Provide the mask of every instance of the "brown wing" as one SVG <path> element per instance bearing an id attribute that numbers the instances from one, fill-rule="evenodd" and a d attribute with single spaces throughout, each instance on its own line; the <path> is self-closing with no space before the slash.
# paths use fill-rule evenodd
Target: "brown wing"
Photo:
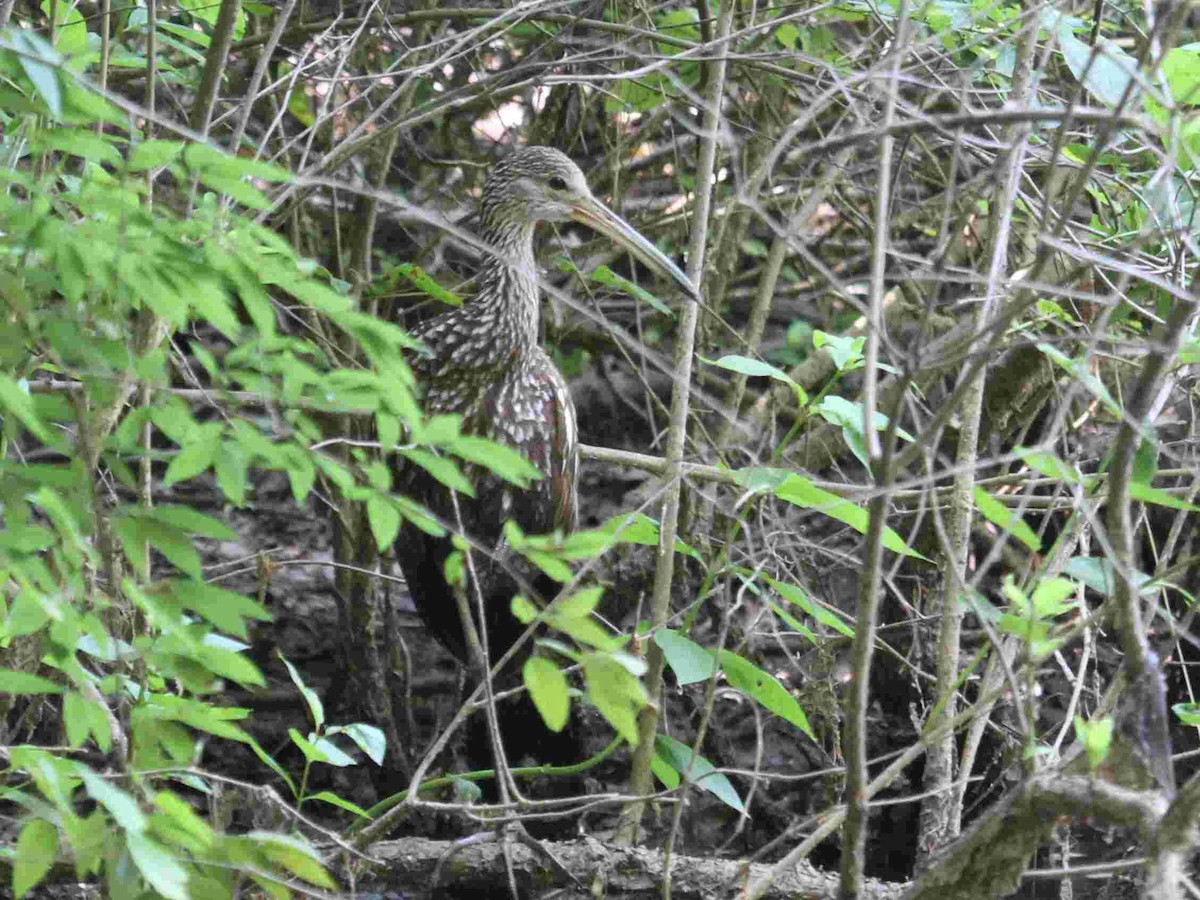
<path id="1" fill-rule="evenodd" d="M 552 450 L 548 477 L 555 528 L 569 533 L 578 527 L 577 485 L 578 481 L 578 434 L 575 407 L 566 384 L 556 370 L 554 378 L 550 379 L 554 397 L 551 405 L 553 416 L 551 434 Z"/>
<path id="2" fill-rule="evenodd" d="M 496 503 L 489 517 L 499 523 L 511 517 L 529 534 L 543 534 L 557 529 L 567 531 L 574 529 L 577 519 L 575 499 L 578 467 L 577 433 L 574 407 L 566 383 L 546 355 L 539 350 L 528 359 L 525 367 L 488 391 L 486 400 L 479 410 L 479 420 L 466 423 L 471 429 L 517 450 L 542 473 L 543 477 L 527 490 L 521 490 L 490 475 L 484 476 L 476 486 L 478 504 Z"/>
<path id="3" fill-rule="evenodd" d="M 527 368 L 493 384 L 472 407 L 462 410 L 465 432 L 488 436 L 517 449 L 545 476 L 524 492 L 483 468 L 467 467 L 475 486 L 475 498 L 458 497 L 457 508 L 467 531 L 481 548 L 498 545 L 504 520 L 513 519 L 530 535 L 575 528 L 577 517 L 576 493 L 578 454 L 575 409 L 565 382 L 546 355 L 538 353 Z M 454 594 L 447 589 L 443 577 L 443 563 L 453 548 L 448 537 L 431 537 L 405 522 L 395 548 L 416 607 L 435 635 L 462 659 L 466 655 Z M 493 565 L 482 557 L 475 562 L 488 619 L 486 625 L 494 647 L 505 648 L 525 629 L 509 612 L 509 600 L 523 589 L 511 578 L 505 565 Z M 447 490 L 420 467 L 409 464 L 399 473 L 398 488 L 444 521 L 452 523 L 457 515 Z M 526 576 L 540 596 L 552 597 L 559 587 L 539 572 L 532 571 Z M 449 388 L 440 394 L 435 382 L 426 399 L 455 399 Z M 478 395 L 478 391 L 465 391 L 466 396 Z"/>

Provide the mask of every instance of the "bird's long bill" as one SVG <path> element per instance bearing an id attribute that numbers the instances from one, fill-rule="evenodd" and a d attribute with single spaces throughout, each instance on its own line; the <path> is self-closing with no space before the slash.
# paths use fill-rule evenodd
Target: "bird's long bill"
<path id="1" fill-rule="evenodd" d="M 689 296 L 696 300 L 700 298 L 699 289 L 678 266 L 628 223 L 601 203 L 593 199 L 576 204 L 571 209 L 570 217 L 575 221 L 579 222 L 608 237 L 630 252 L 648 266 L 677 282 Z"/>

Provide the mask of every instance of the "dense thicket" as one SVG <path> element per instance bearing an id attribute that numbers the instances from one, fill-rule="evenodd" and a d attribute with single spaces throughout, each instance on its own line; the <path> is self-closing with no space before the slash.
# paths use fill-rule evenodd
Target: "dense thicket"
<path id="1" fill-rule="evenodd" d="M 0 862 L 17 897 L 77 881 L 116 897 L 282 896 L 375 888 L 415 895 L 480 885 L 530 896 L 573 873 L 580 892 L 610 870 L 614 891 L 757 897 L 789 891 L 832 897 L 1186 897 L 1196 815 L 1193 605 L 1198 587 L 1194 150 L 1200 51 L 1186 5 L 967 2 L 784 4 L 530 2 L 484 6 L 188 0 L 126 4 L 0 1 L 0 420 Z M 589 759 L 558 769 L 510 758 L 510 772 L 464 772 L 458 737 L 489 698 L 459 695 L 455 664 L 417 625 L 391 552 L 403 521 L 437 535 L 459 530 L 400 492 L 391 475 L 399 458 L 466 496 L 481 471 L 520 486 L 539 476 L 522 457 L 421 411 L 412 323 L 469 298 L 482 253 L 476 207 L 488 166 L 519 144 L 549 144 L 570 153 L 601 196 L 703 286 L 698 305 L 573 226 L 540 232 L 545 345 L 572 385 L 584 447 L 579 533 L 529 536 L 509 527 L 501 547 L 461 539 L 445 573 L 469 593 L 471 565 L 489 555 L 520 555 L 562 589 L 514 599 L 512 615 L 545 629 L 523 646 L 523 684 L 551 728 L 572 709 Z M 560 863 L 474 844 L 433 873 L 440 840 L 515 820 L 548 837 L 587 835 L 642 851 L 559 845 Z M 509 803 L 481 804 L 476 782 L 498 777 Z"/>

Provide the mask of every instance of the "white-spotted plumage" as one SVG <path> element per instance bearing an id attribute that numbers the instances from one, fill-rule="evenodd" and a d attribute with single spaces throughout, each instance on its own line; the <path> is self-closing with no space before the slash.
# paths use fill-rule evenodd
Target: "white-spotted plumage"
<path id="1" fill-rule="evenodd" d="M 450 524 L 459 515 L 476 548 L 498 548 L 504 522 L 511 518 L 528 534 L 573 530 L 577 521 L 578 446 L 576 413 L 566 382 L 539 343 L 540 296 L 533 242 L 536 222 L 576 220 L 608 235 L 695 295 L 697 290 L 680 270 L 641 235 L 594 198 L 579 167 L 558 150 L 532 146 L 512 153 L 492 167 L 481 198 L 482 236 L 487 248 L 474 299 L 414 330 L 432 352 L 414 363 L 426 387 L 424 403 L 427 414 L 459 414 L 464 432 L 488 438 L 518 449 L 544 476 L 527 490 L 519 490 L 478 466 L 471 468 L 476 496 L 452 502 L 449 490 L 418 466 L 407 465 L 397 487 Z M 433 537 L 406 523 L 395 547 L 416 606 L 431 629 L 462 658 L 466 655 L 457 608 L 443 578 L 443 564 L 453 545 L 447 537 Z M 543 593 L 555 593 L 558 587 L 539 572 L 523 569 L 511 559 L 491 559 L 475 563 L 493 649 L 505 649 L 523 629 L 509 612 L 510 597 L 531 584 Z"/>
<path id="2" fill-rule="evenodd" d="M 474 548 L 468 594 L 472 610 L 482 605 L 481 634 L 491 662 L 503 655 L 526 628 L 509 610 L 513 595 L 531 591 L 549 599 L 560 585 L 509 551 L 501 539 L 504 522 L 512 519 L 528 534 L 571 531 L 577 522 L 578 439 L 575 409 L 566 382 L 539 343 L 540 301 L 533 241 L 536 222 L 572 219 L 608 235 L 696 296 L 695 287 L 669 259 L 592 196 L 582 172 L 564 154 L 551 148 L 533 147 L 514 152 L 491 169 L 481 200 L 482 237 L 488 246 L 474 299 L 415 330 L 432 352 L 413 361 L 425 385 L 425 413 L 460 415 L 465 433 L 489 438 L 519 450 L 544 476 L 524 491 L 477 465 L 466 468 L 473 481 L 474 496 L 454 495 L 425 469 L 410 463 L 400 471 L 396 490 L 417 501 L 454 529 L 460 520 Z M 430 631 L 463 661 L 467 656 L 457 598 L 446 582 L 445 565 L 455 545 L 449 536 L 431 534 L 405 520 L 394 547 L 414 602 Z M 579 759 L 569 730 L 556 737 L 536 726 L 539 716 L 528 701 L 509 711 L 502 729 L 506 748 L 520 758 L 522 746 L 544 760 L 563 763 Z M 490 742 L 478 733 L 467 740 L 476 768 L 484 764 Z M 519 684 L 520 657 L 500 674 L 505 688 Z"/>

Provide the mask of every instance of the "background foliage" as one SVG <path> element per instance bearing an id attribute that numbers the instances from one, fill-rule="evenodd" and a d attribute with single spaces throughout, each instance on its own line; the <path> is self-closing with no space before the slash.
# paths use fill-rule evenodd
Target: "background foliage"
<path id="1" fill-rule="evenodd" d="M 596 782 L 560 815 L 601 808 L 622 838 L 649 837 L 665 852 L 780 860 L 745 888 L 754 897 L 805 855 L 841 868 L 843 883 L 915 877 L 910 896 L 985 896 L 1045 884 L 1028 871 L 1084 862 L 1133 871 L 1145 896 L 1178 897 L 1195 809 L 1192 605 L 1197 586 L 1195 167 L 1200 50 L 1187 7 L 970 2 L 783 4 L 529 2 L 500 8 L 321 2 L 23 3 L 0 2 L 0 303 L 0 513 L 0 806 L 3 862 L 20 897 L 47 879 L 101 879 L 110 896 L 223 897 L 254 887 L 272 896 L 334 890 L 348 878 L 330 851 L 421 828 L 416 810 L 481 810 L 443 748 L 454 711 L 430 713 L 420 681 L 439 651 L 413 640 L 390 582 L 389 550 L 403 519 L 435 533 L 449 527 L 394 490 L 382 448 L 466 494 L 479 466 L 521 485 L 537 475 L 522 458 L 421 414 L 404 323 L 470 296 L 479 252 L 473 215 L 487 165 L 513 143 L 551 143 L 575 156 L 600 194 L 703 280 L 700 318 L 610 249 L 568 232 L 546 241 L 546 343 L 573 384 L 585 441 L 584 532 L 569 536 L 507 535 L 509 545 L 565 586 L 560 598 L 517 598 L 513 614 L 551 627 L 524 662 L 524 683 L 552 729 L 582 708 L 597 756 L 572 772 Z M 320 620 L 331 670 L 297 660 L 292 624 Z M 312 525 L 298 550 L 270 531 L 281 523 L 333 522 L 332 536 Z M 635 793 L 662 789 L 652 818 L 622 796 L 631 768 Z M 330 581 L 289 582 L 292 568 L 334 573 Z M 1094 819 L 1136 828 L 1099 841 Z M 1099 896 L 1098 883 L 1075 877 L 1076 896 Z M 272 687 L 292 698 L 283 715 L 271 710 Z M 652 604 L 656 567 L 671 607 Z"/>

